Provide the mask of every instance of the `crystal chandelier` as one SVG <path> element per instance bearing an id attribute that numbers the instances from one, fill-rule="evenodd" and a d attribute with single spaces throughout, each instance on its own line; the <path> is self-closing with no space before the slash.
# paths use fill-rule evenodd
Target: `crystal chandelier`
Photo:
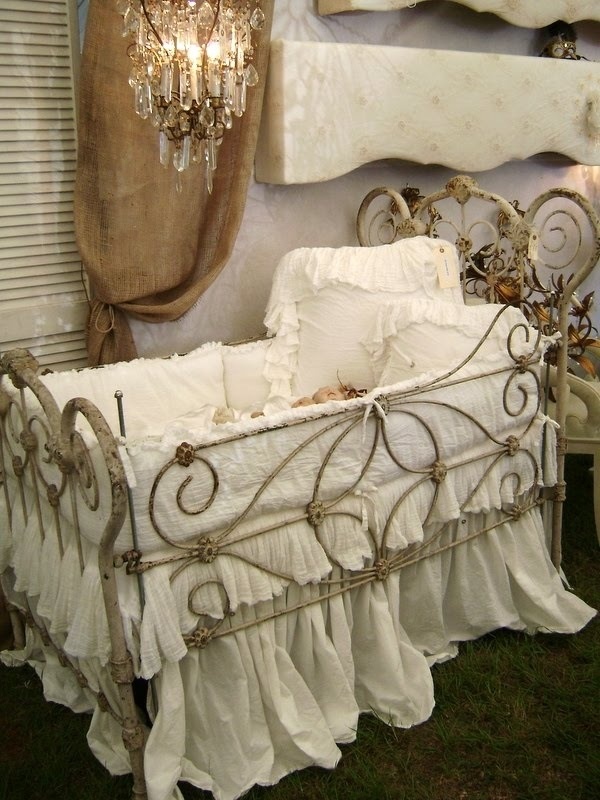
<path id="1" fill-rule="evenodd" d="M 261 28 L 266 20 L 258 0 L 117 0 L 117 9 L 124 19 L 123 36 L 132 40 L 128 50 L 132 65 L 129 82 L 134 90 L 134 109 L 142 119 L 150 119 L 159 132 L 159 162 L 165 166 L 171 162 L 180 174 L 192 163 L 205 163 L 208 192 L 212 191 L 214 170 L 217 164 L 218 149 L 225 131 L 232 127 L 233 116 L 241 117 L 245 110 L 247 88 L 257 85 L 258 75 L 253 63 L 252 32 Z"/>

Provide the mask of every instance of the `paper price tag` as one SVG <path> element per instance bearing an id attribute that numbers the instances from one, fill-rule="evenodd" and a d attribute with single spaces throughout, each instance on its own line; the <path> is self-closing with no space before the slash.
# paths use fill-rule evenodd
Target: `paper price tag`
<path id="1" fill-rule="evenodd" d="M 538 257 L 539 243 L 539 237 L 536 232 L 532 232 L 529 238 L 528 247 L 528 259 L 531 261 L 536 261 Z"/>
<path id="2" fill-rule="evenodd" d="M 437 271 L 439 284 L 441 288 L 452 288 L 460 286 L 460 280 L 458 263 L 455 251 L 449 246 L 440 245 L 434 252 L 434 259 Z"/>

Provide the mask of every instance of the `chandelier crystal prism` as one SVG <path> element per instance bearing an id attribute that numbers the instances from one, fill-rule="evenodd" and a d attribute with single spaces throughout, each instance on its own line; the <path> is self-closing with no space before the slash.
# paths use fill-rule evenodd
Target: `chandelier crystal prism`
<path id="1" fill-rule="evenodd" d="M 132 62 L 129 82 L 133 90 L 135 111 L 142 119 L 149 119 L 158 130 L 160 163 L 167 167 L 171 163 L 181 173 L 194 163 L 205 163 L 207 189 L 211 192 L 219 147 L 226 131 L 232 128 L 233 117 L 242 117 L 246 107 L 247 88 L 257 85 L 259 76 L 252 62 L 253 54 L 252 34 L 263 27 L 265 19 L 259 0 L 117 0 L 117 9 L 123 18 L 123 36 L 129 39 L 128 54 Z"/>

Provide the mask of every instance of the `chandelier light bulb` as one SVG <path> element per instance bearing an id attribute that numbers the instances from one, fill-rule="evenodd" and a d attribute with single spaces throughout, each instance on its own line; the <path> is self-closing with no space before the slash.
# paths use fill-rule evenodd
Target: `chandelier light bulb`
<path id="1" fill-rule="evenodd" d="M 209 41 L 206 47 L 206 55 L 209 60 L 214 60 L 218 61 L 220 58 L 220 45 L 219 40 L 213 39 Z"/>

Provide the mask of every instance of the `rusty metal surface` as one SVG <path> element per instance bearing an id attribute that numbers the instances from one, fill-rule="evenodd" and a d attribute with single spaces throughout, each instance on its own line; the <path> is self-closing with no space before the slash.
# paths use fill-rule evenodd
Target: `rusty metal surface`
<path id="1" fill-rule="evenodd" d="M 362 200 L 357 219 L 357 235 L 362 246 L 371 246 L 422 233 L 447 239 L 455 244 L 459 255 L 463 293 L 466 301 L 475 300 L 519 306 L 532 325 L 549 335 L 556 335 L 556 344 L 547 351 L 546 360 L 557 369 L 552 378 L 556 400 L 555 418 L 561 431 L 565 432 L 568 394 L 569 367 L 581 357 L 581 342 L 592 329 L 587 310 L 583 310 L 575 292 L 596 266 L 600 258 L 600 220 L 591 203 L 577 191 L 562 187 L 546 191 L 533 200 L 527 209 L 521 210 L 517 202 L 509 202 L 497 194 L 481 189 L 473 178 L 458 174 L 441 190 L 424 198 L 415 190 L 416 199 L 410 209 L 401 193 L 387 186 L 374 189 Z M 559 567 L 561 559 L 562 503 L 555 502 L 552 514 L 552 561 Z M 558 448 L 558 484 L 563 483 L 565 447 Z"/>
<path id="2" fill-rule="evenodd" d="M 13 350 L 4 354 L 0 361 L 0 464 L 7 516 L 6 523 L 15 537 L 23 533 L 11 526 L 13 515 L 8 488 L 9 479 L 18 484 L 17 499 L 23 519 L 27 521 L 29 514 L 26 498 L 32 494 L 41 547 L 46 536 L 56 536 L 60 555 L 63 551 L 60 507 L 68 505 L 71 511 L 82 573 L 84 564 L 77 510 L 81 502 L 92 512 L 99 509 L 99 482 L 87 445 L 76 425 L 84 417 L 98 445 L 108 477 L 110 513 L 100 542 L 98 563 L 111 644 L 111 667 L 120 700 L 120 708 L 113 709 L 103 693 L 92 689 L 75 659 L 69 657 L 50 634 L 46 625 L 33 611 L 27 599 L 20 610 L 29 626 L 39 634 L 42 644 L 56 653 L 61 664 L 74 674 L 80 685 L 95 695 L 99 707 L 113 716 L 122 727 L 124 741 L 130 755 L 136 797 L 146 798 L 143 764 L 143 733 L 138 720 L 132 685 L 134 673 L 126 643 L 113 559 L 113 545 L 127 515 L 127 483 L 116 440 L 101 413 L 89 399 L 73 398 L 61 410 L 38 376 L 38 363 L 24 350 Z M 53 510 L 51 530 L 44 522 L 41 506 L 45 501 Z M 6 383 L 7 379 L 19 391 L 12 393 Z"/>

